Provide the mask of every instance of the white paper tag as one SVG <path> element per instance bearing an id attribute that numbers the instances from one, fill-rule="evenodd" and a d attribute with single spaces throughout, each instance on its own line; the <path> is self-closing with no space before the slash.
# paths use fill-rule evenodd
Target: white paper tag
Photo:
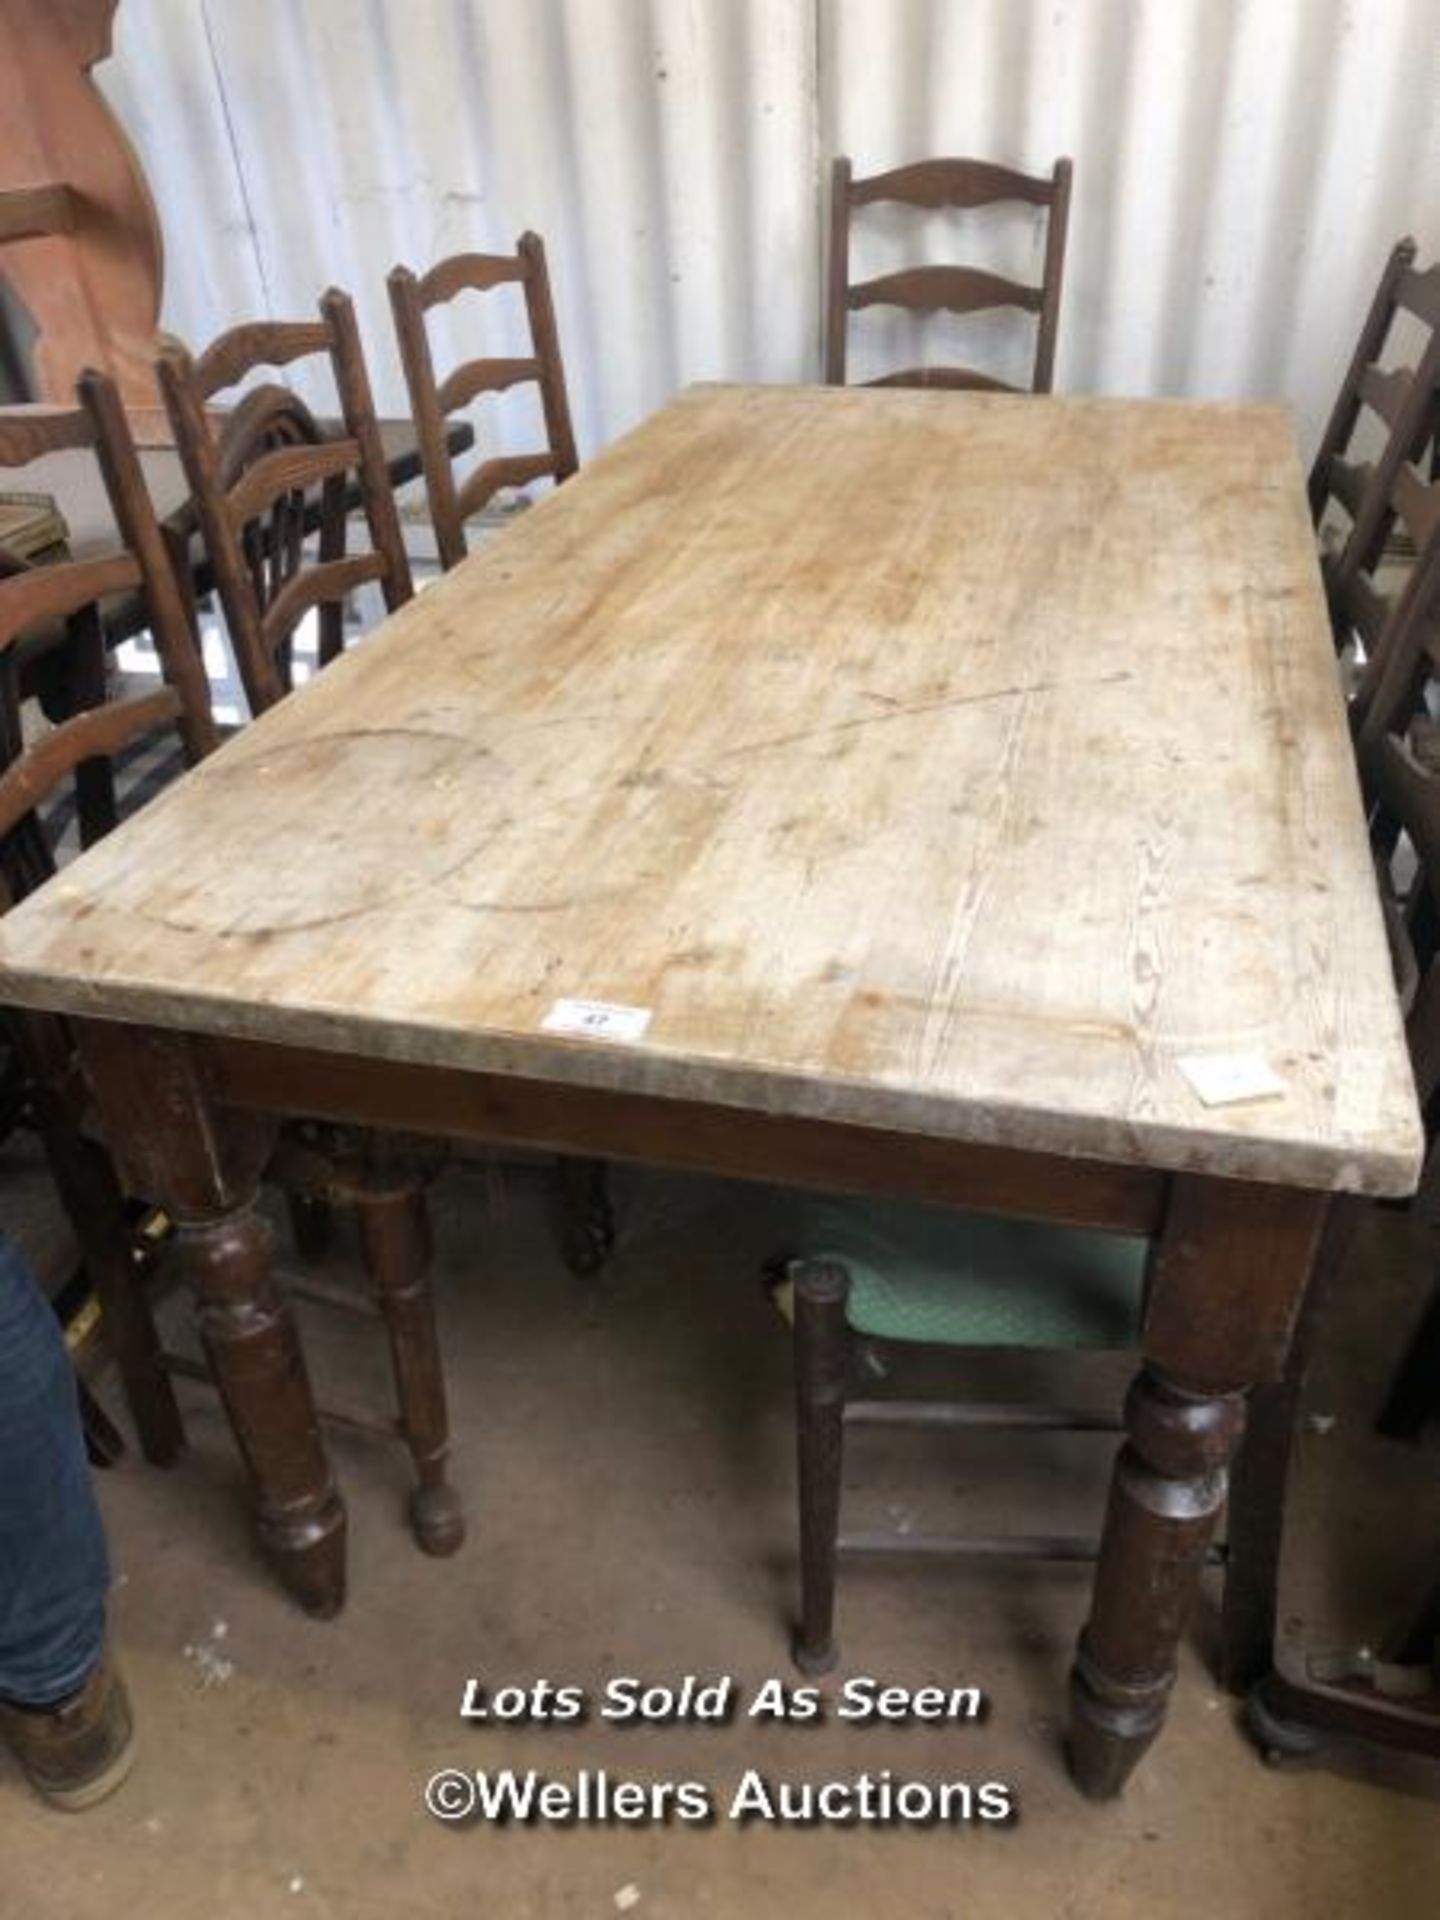
<path id="1" fill-rule="evenodd" d="M 1286 1086 L 1262 1054 L 1252 1053 L 1179 1056 L 1175 1063 L 1203 1104 L 1212 1107 L 1285 1095 Z"/>
<path id="2" fill-rule="evenodd" d="M 603 1040 L 627 1042 L 639 1040 L 644 1035 L 652 1016 L 650 1009 L 587 1000 L 566 998 L 555 1001 L 541 1023 L 545 1030 Z"/>

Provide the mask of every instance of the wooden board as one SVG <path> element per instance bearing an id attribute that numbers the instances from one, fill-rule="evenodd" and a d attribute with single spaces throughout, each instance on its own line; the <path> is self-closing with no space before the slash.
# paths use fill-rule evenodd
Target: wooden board
<path id="1" fill-rule="evenodd" d="M 68 557 L 68 528 L 54 498 L 49 493 L 19 492 L 0 491 L 0 547 L 18 559 L 31 564 Z"/>
<path id="2" fill-rule="evenodd" d="M 1387 1194 L 1412 1188 L 1422 1148 L 1290 426 L 1283 409 L 910 392 L 705 387 L 690 390 L 3 922 L 0 984 L 25 1003 L 312 1047 L 707 1101 L 1138 1164 Z M 1178 1056 L 1261 1053 L 1285 1086 L 1280 1097 L 1206 1108 L 1176 1066 Z M 540 1024 L 562 995 L 650 1009 L 644 1038 L 624 1045 L 554 1035 Z"/>

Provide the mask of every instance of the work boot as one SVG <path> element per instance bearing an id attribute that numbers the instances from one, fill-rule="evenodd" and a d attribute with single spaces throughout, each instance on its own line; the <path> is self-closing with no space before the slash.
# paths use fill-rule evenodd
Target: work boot
<path id="1" fill-rule="evenodd" d="M 33 1708 L 0 1702 L 0 1731 L 36 1792 L 52 1804 L 67 1811 L 79 1811 L 99 1802 L 121 1785 L 133 1767 L 137 1746 L 127 1690 L 107 1654 L 77 1692 L 50 1706 Z"/>

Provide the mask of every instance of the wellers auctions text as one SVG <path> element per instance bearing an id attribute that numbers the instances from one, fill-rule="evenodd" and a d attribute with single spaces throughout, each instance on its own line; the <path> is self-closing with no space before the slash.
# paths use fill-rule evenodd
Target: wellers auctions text
<path id="1" fill-rule="evenodd" d="M 1010 1821 L 1016 1811 L 1012 1790 L 1006 1783 L 897 1779 L 889 1768 L 825 1782 L 778 1779 L 750 1768 L 723 1794 L 698 1779 L 642 1781 L 612 1776 L 607 1770 L 582 1770 L 567 1779 L 506 1768 L 469 1773 L 453 1770 L 433 1777 L 427 1788 L 427 1803 L 435 1817 L 454 1823 L 477 1821 L 498 1826 L 711 1825 L 720 1815 L 736 1825 L 931 1825 Z"/>

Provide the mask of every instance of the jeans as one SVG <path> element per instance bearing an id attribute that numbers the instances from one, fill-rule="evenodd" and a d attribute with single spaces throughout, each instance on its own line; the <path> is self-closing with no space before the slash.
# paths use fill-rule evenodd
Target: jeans
<path id="1" fill-rule="evenodd" d="M 18 1249 L 0 1233 L 0 1700 L 39 1707 L 60 1701 L 80 1687 L 101 1658 L 109 1573 L 105 1540 L 87 1463 L 74 1376 L 57 1320 Z"/>

